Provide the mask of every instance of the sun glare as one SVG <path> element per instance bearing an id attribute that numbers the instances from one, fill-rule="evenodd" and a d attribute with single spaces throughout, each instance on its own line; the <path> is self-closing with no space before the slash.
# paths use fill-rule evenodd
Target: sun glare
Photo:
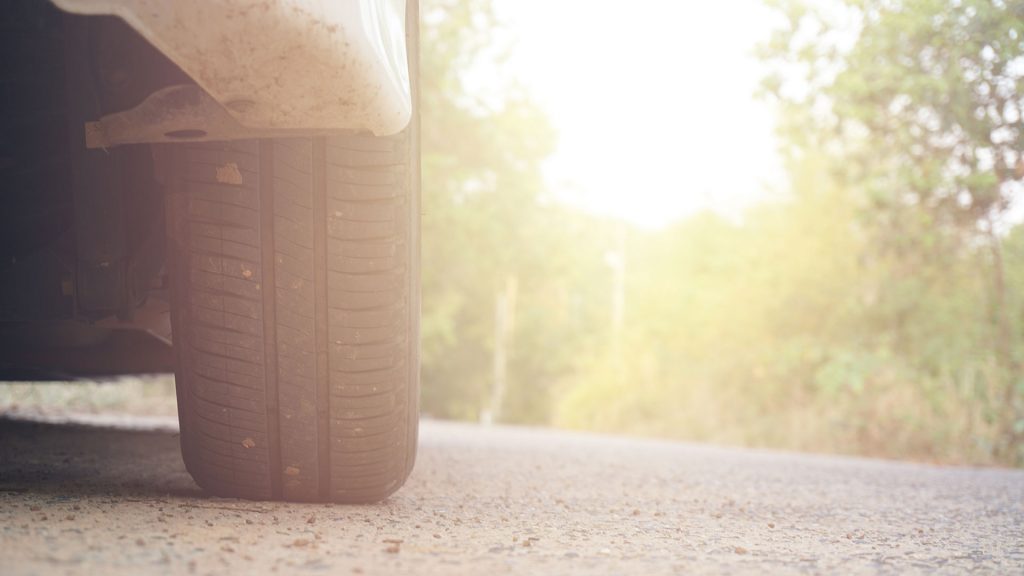
<path id="1" fill-rule="evenodd" d="M 529 90 L 559 133 L 559 146 L 544 168 L 549 187 L 563 199 L 595 212 L 622 217 L 642 226 L 655 227 L 706 208 L 734 218 L 746 207 L 764 197 L 767 188 L 782 178 L 773 135 L 773 118 L 769 106 L 753 97 L 760 74 L 751 50 L 768 32 L 768 17 L 760 3 L 746 0 L 701 3 L 648 0 L 629 2 L 570 0 L 503 0 L 497 4 L 498 15 L 516 41 L 507 70 Z"/>

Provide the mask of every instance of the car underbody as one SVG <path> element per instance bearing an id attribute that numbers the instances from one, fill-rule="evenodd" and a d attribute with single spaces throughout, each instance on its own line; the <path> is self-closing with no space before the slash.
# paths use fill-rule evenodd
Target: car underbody
<path id="1" fill-rule="evenodd" d="M 296 13 L 288 2 L 266 2 L 260 16 L 247 9 L 248 3 L 231 0 L 174 3 L 173 20 L 137 0 L 55 0 L 54 5 L 36 0 L 17 0 L 4 7 L 2 49 L 6 57 L 0 75 L 7 97 L 0 135 L 0 174 L 7 192 L 0 222 L 0 372 L 9 378 L 38 379 L 173 371 L 172 337 L 169 310 L 163 196 L 167 183 L 161 168 L 161 143 L 349 133 L 393 134 L 409 121 L 408 69 L 395 52 L 405 53 L 404 38 L 393 38 L 381 20 L 394 17 L 404 3 L 387 1 L 331 4 L 314 11 Z M 373 16 L 354 19 L 372 23 L 329 44 L 308 31 L 319 30 L 328 37 L 342 33 L 355 8 Z M 245 58 L 204 57 L 203 49 L 223 54 L 248 54 Z M 269 41 L 251 32 L 257 26 L 277 36 Z M 229 32 L 205 23 L 231 21 Z M 287 50 L 280 47 L 281 38 L 292 39 Z"/>
<path id="2" fill-rule="evenodd" d="M 53 0 L 15 0 L 0 7 L 0 83 L 5 104 L 0 133 L 0 180 L 4 203 L 0 218 L 0 377 L 9 380 L 69 379 L 84 376 L 174 372 L 183 461 L 197 483 L 211 493 L 229 497 L 346 502 L 378 502 L 403 485 L 415 462 L 419 398 L 419 234 L 418 5 L 412 1 L 218 0 Z"/>

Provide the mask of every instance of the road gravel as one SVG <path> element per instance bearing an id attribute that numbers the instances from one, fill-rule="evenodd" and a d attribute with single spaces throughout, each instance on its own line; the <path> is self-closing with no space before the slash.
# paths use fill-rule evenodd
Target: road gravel
<path id="1" fill-rule="evenodd" d="M 32 422 L 0 418 L 0 574 L 490 574 L 910 573 L 914 572 L 1024 574 L 1024 471 L 944 467 L 863 459 L 735 449 L 545 430 L 424 421 L 418 463 L 408 485 L 384 503 L 366 506 L 292 504 L 221 499 L 207 496 L 193 483 L 181 464 L 175 430 L 165 420 L 127 419 L 80 424 Z"/>

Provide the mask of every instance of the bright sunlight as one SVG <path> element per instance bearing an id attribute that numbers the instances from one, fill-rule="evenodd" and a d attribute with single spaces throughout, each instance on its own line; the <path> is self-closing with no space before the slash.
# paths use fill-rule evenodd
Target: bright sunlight
<path id="1" fill-rule="evenodd" d="M 649 0 L 630 2 L 571 0 L 503 0 L 495 8 L 514 42 L 506 72 L 525 86 L 558 132 L 558 146 L 544 167 L 549 187 L 560 197 L 599 213 L 615 215 L 645 226 L 657 226 L 707 208 L 731 218 L 767 194 L 768 186 L 777 185 L 781 177 L 773 133 L 774 119 L 768 103 L 754 99 L 762 68 L 753 56 L 755 45 L 767 37 L 772 16 L 757 0 L 731 0 L 727 2 L 669 2 Z"/>

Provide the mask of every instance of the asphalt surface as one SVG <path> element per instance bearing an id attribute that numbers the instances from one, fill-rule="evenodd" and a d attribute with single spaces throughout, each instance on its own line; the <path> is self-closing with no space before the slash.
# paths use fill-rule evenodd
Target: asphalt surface
<path id="1" fill-rule="evenodd" d="M 227 572 L 297 574 L 505 574 L 847 573 L 970 572 L 1024 574 L 1024 471 L 941 467 L 870 460 L 731 449 L 540 430 L 424 422 L 418 464 L 407 486 L 384 503 L 368 506 L 288 504 L 219 499 L 204 496 L 184 470 L 173 430 L 145 431 L 0 419 L 0 574 L 219 574 Z"/>

